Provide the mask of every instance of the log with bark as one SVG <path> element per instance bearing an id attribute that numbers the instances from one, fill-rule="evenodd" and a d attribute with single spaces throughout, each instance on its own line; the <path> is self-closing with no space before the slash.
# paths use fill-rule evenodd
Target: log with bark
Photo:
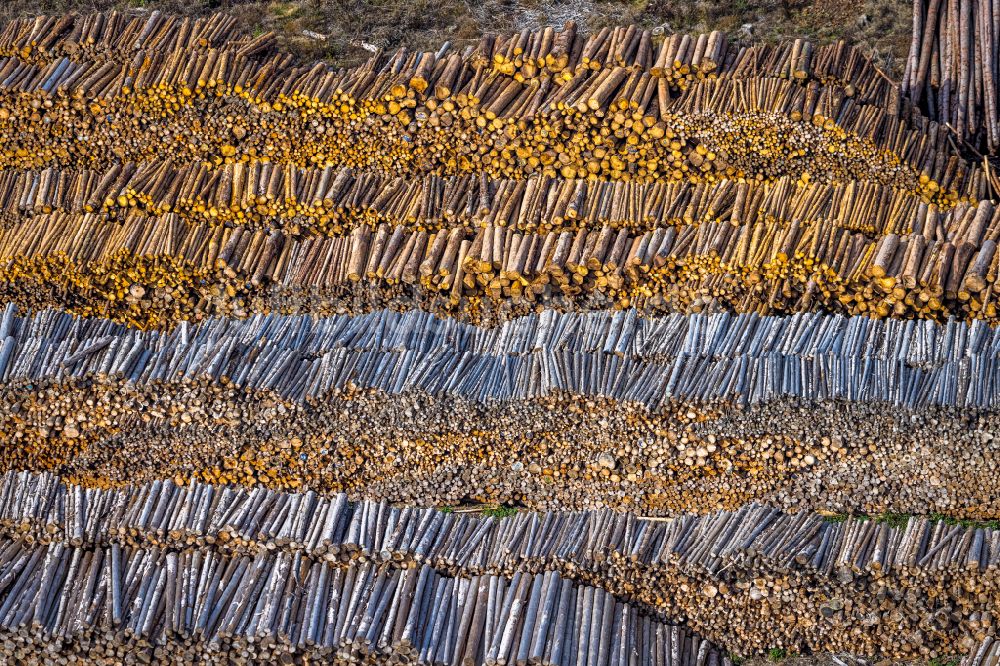
<path id="1" fill-rule="evenodd" d="M 997 74 L 1000 68 L 1000 7 L 988 0 L 913 0 L 913 26 L 911 46 L 904 73 L 901 89 L 926 116 L 951 131 L 957 143 L 995 155 L 1000 148 L 1000 118 L 998 114 Z"/>

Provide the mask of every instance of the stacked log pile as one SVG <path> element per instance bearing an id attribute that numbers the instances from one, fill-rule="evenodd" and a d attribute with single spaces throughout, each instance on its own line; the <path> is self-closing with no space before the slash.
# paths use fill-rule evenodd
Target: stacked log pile
<path id="1" fill-rule="evenodd" d="M 913 0 L 913 28 L 911 45 L 900 90 L 931 119 L 950 130 L 958 140 L 994 154 L 1000 149 L 1000 116 L 998 112 L 997 72 L 1000 66 L 1000 8 L 990 2 L 958 0 Z"/>
<path id="2" fill-rule="evenodd" d="M 968 208 L 978 202 L 938 205 L 907 190 L 868 181 L 834 185 L 784 177 L 764 182 L 725 179 L 714 183 L 661 182 L 645 184 L 589 179 L 532 177 L 522 180 L 481 178 L 470 175 L 442 177 L 390 178 L 376 173 L 346 169 L 308 169 L 262 162 L 236 163 L 213 169 L 203 164 L 178 167 L 168 160 L 160 163 L 128 163 L 106 170 L 49 168 L 36 171 L 0 170 L 0 201 L 7 226 L 52 212 L 98 214 L 109 221 L 122 221 L 132 212 L 158 218 L 173 212 L 187 223 L 281 229 L 292 235 L 341 235 L 361 225 L 383 222 L 431 231 L 456 225 L 470 228 L 491 225 L 523 231 L 565 231 L 611 223 L 612 227 L 647 228 L 727 220 L 736 226 L 771 217 L 785 224 L 792 220 L 828 219 L 840 226 L 878 236 L 941 223 L 943 233 L 951 239 Z"/>
<path id="3" fill-rule="evenodd" d="M 2 487 L 7 506 L 0 516 L 6 560 L 0 569 L 9 609 L 1 624 L 20 648 L 28 642 L 18 628 L 33 622 L 56 641 L 74 641 L 93 623 L 161 651 L 207 644 L 208 650 L 299 649 L 377 649 L 398 645 L 405 634 L 414 650 L 451 650 L 448 613 L 466 620 L 453 629 L 467 646 L 465 663 L 515 662 L 559 643 L 576 655 L 605 654 L 605 645 L 640 649 L 639 624 L 652 623 L 653 635 L 668 630 L 659 623 L 679 617 L 702 634 L 745 646 L 824 650 L 858 649 L 895 658 L 932 657 L 981 639 L 996 624 L 1000 531 L 990 527 L 965 527 L 913 517 L 894 524 L 865 520 L 830 522 L 814 514 L 791 515 L 756 506 L 704 516 L 652 521 L 605 512 L 520 514 L 508 519 L 483 518 L 328 497 L 158 482 L 117 491 L 94 491 L 61 484 L 52 476 L 5 474 Z M 705 663 L 715 648 L 673 628 L 673 663 Z M 353 608 L 369 618 L 363 630 L 337 631 Z M 641 660 L 660 652 L 659 641 L 635 652 Z M 552 658 L 542 663 L 574 663 Z"/>
<path id="4" fill-rule="evenodd" d="M 483 38 L 464 50 L 378 52 L 358 67 L 337 70 L 276 52 L 274 35 L 240 35 L 232 18 L 105 14 L 28 19 L 0 27 L 0 472 L 0 660 L 33 663 L 262 663 L 729 666 L 728 652 L 849 650 L 883 658 L 928 659 L 967 649 L 975 666 L 995 658 L 1000 530 L 991 522 L 1000 512 L 1000 335 L 996 302 L 1000 233 L 994 175 L 974 147 L 994 148 L 996 27 L 989 4 L 915 0 L 914 50 L 900 87 L 857 49 L 841 44 L 735 45 L 718 32 L 662 37 L 634 25 L 585 34 L 574 25 Z M 502 520 L 435 510 L 471 501 L 540 509 Z M 830 511 L 886 516 L 829 520 Z"/>
<path id="5" fill-rule="evenodd" d="M 167 160 L 160 163 L 126 163 L 107 170 L 50 168 L 34 171 L 0 170 L 0 203 L 7 226 L 29 220 L 32 216 L 51 213 L 96 214 L 118 223 L 133 213 L 159 218 L 173 212 L 186 223 L 283 229 L 290 235 L 341 235 L 361 226 L 384 222 L 429 231 L 458 226 L 473 228 L 490 225 L 532 232 L 574 230 L 608 224 L 615 228 L 643 229 L 727 220 L 736 226 L 774 217 L 778 223 L 828 219 L 840 226 L 878 236 L 941 224 L 943 233 L 951 240 L 964 213 L 976 202 L 939 206 L 905 189 L 865 181 L 834 185 L 782 177 L 766 182 L 725 179 L 714 183 L 662 182 L 643 184 L 619 181 L 533 177 L 522 180 L 481 178 L 470 175 L 442 177 L 390 178 L 377 173 L 336 168 L 312 169 L 262 162 L 238 162 L 213 169 L 205 164 L 178 166 Z"/>
<path id="6" fill-rule="evenodd" d="M 4 468 L 50 470 L 98 486 L 169 477 L 287 488 L 308 487 L 419 504 L 451 504 L 468 497 L 547 508 L 613 507 L 658 514 L 735 507 L 754 499 L 783 507 L 920 512 L 928 507 L 960 517 L 991 518 L 1000 507 L 995 472 L 999 459 L 995 432 L 998 335 L 982 323 L 948 325 L 816 315 L 775 318 L 727 315 L 638 318 L 635 312 L 589 315 L 542 313 L 487 330 L 416 312 L 328 318 L 258 316 L 241 323 L 223 318 L 162 333 L 142 333 L 109 322 L 49 313 L 22 320 L 8 307 L 0 362 L 5 410 Z"/>
<path id="7" fill-rule="evenodd" d="M 533 663 L 573 664 L 600 652 L 609 664 L 730 664 L 716 647 L 683 629 L 643 616 L 602 589 L 576 585 L 556 574 L 517 574 L 511 579 L 489 574 L 460 579 L 442 576 L 428 567 L 399 569 L 364 562 L 341 567 L 281 552 L 250 557 L 224 557 L 210 550 L 110 549 L 87 550 L 59 545 L 46 547 L 14 542 L 6 547 L 17 559 L 5 573 L 16 578 L 8 599 L 12 610 L 0 622 L 4 656 L 20 661 L 39 654 L 58 655 L 72 663 L 120 664 L 125 650 L 135 662 L 237 664 L 253 663 L 420 664 L 449 663 L 481 664 L 510 663 L 531 659 Z M 29 577 L 42 577 L 42 586 L 22 584 Z"/>
<path id="8" fill-rule="evenodd" d="M 562 391 L 639 404 L 658 412 L 674 401 L 711 403 L 721 401 L 755 404 L 786 398 L 803 401 L 862 400 L 910 408 L 941 407 L 993 410 L 1000 408 L 1000 332 L 978 321 L 971 326 L 951 320 L 945 325 L 820 315 L 777 317 L 718 314 L 639 319 L 635 311 L 581 315 L 545 311 L 487 330 L 417 312 L 402 314 L 385 311 L 357 317 L 343 316 L 314 320 L 305 317 L 257 316 L 242 322 L 216 318 L 192 327 L 185 322 L 169 334 L 139 331 L 96 319 L 79 320 L 65 314 L 43 313 L 29 319 L 18 318 L 9 304 L 0 356 L 0 378 L 7 382 L 77 381 L 118 378 L 133 385 L 177 381 L 209 381 L 249 391 L 270 390 L 289 401 L 322 403 L 328 395 L 354 387 L 393 394 L 411 390 L 478 401 L 525 401 Z"/>
<path id="9" fill-rule="evenodd" d="M 779 46 L 731 47 L 717 33 L 664 42 L 656 59 L 634 56 L 651 50 L 648 33 L 624 29 L 583 38 L 571 26 L 558 33 L 548 30 L 485 41 L 461 54 L 450 51 L 377 55 L 359 68 L 333 72 L 322 65 L 297 67 L 283 54 L 259 61 L 245 54 L 265 47 L 157 50 L 136 39 L 130 64 L 63 58 L 44 66 L 31 64 L 14 55 L 0 61 L 0 164 L 21 167 L 109 164 L 122 159 L 153 160 L 165 157 L 218 164 L 257 159 L 294 163 L 361 167 L 398 175 L 482 173 L 497 177 L 523 177 L 532 174 L 641 180 L 701 180 L 745 175 L 762 179 L 806 173 L 813 180 L 871 179 L 908 187 L 944 201 L 985 195 L 988 180 L 951 150 L 944 130 L 901 108 L 899 92 L 858 51 L 842 44 L 819 47 L 800 41 Z M 546 42 L 559 54 L 575 54 L 557 74 L 545 66 L 531 76 L 505 74 L 522 39 L 542 53 Z M 678 90 L 672 70 L 700 68 L 693 84 Z M 169 24 L 155 34 L 170 43 L 164 34 L 183 27 Z M 614 66 L 602 67 L 609 46 Z"/>
<path id="10" fill-rule="evenodd" d="M 661 44 L 634 26 L 583 36 L 573 26 L 485 39 L 463 52 L 378 54 L 355 70 L 297 67 L 286 55 L 268 55 L 270 39 L 236 39 L 231 21 L 215 18 L 192 23 L 154 14 L 143 19 L 84 17 L 17 22 L 0 34 L 0 50 L 12 53 L 0 65 L 0 132 L 9 166 L 53 165 L 39 172 L 6 171 L 0 179 L 0 216 L 10 227 L 0 241 L 4 297 L 27 307 L 59 307 L 148 327 L 214 314 L 244 315 L 261 310 L 329 312 L 411 304 L 488 323 L 544 304 L 568 309 L 622 307 L 696 312 L 721 308 L 763 314 L 819 310 L 880 316 L 995 319 L 996 235 L 987 174 L 951 149 L 945 131 L 903 104 L 896 88 L 854 48 L 808 43 L 745 47 L 730 44 L 719 34 L 668 37 Z M 128 64 L 97 56 L 121 52 L 134 54 Z M 314 231 L 334 238 L 303 238 Z M 94 47 L 78 54 L 80 40 Z"/>
<path id="11" fill-rule="evenodd" d="M 635 186 L 566 181 L 529 180 L 471 185 L 472 179 L 423 181 L 410 185 L 366 179 L 313 171 L 314 178 L 339 181 L 347 204 L 310 203 L 316 216 L 300 215 L 291 191 L 280 205 L 263 196 L 257 224 L 236 226 L 210 222 L 218 208 L 200 203 L 149 203 L 160 212 L 175 206 L 183 210 L 154 215 L 132 209 L 129 194 L 107 195 L 108 210 L 62 213 L 39 197 L 37 206 L 26 201 L 43 179 L 9 178 L 11 197 L 39 210 L 0 232 L 0 287 L 5 299 L 30 308 L 61 307 L 80 314 L 105 316 L 143 327 L 169 325 L 181 319 L 274 310 L 318 313 L 383 307 L 394 300 L 487 323 L 533 310 L 538 303 L 565 309 L 631 307 L 651 312 L 724 310 L 773 314 L 815 311 L 943 320 L 951 316 L 997 323 L 996 290 L 1000 212 L 987 200 L 943 210 L 889 187 L 795 185 L 788 179 L 756 187 L 727 180 L 710 186 Z M 351 232 L 342 236 L 293 235 L 313 224 Z M 277 222 L 292 228 L 281 230 L 263 223 L 281 208 L 292 215 Z M 120 222 L 108 222 L 120 203 L 126 209 Z"/>
<path id="12" fill-rule="evenodd" d="M 225 14 L 213 14 L 207 17 L 194 19 L 164 14 L 156 9 L 144 17 L 133 17 L 113 10 L 109 12 L 85 15 L 41 16 L 10 21 L 0 32 L 0 55 L 8 57 L 14 56 L 36 65 L 47 65 L 66 59 L 78 62 L 113 62 L 121 66 L 134 60 L 136 52 L 141 50 L 146 53 L 168 52 L 184 48 L 194 53 L 224 48 L 246 56 L 257 54 L 267 55 L 275 40 L 274 33 L 264 33 L 254 39 L 238 30 L 236 18 Z"/>

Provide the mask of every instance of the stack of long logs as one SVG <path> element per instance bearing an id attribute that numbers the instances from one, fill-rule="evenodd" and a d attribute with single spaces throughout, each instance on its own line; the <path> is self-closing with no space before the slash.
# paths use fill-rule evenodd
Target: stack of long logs
<path id="1" fill-rule="evenodd" d="M 997 624 L 1000 529 L 965 527 L 915 517 L 892 524 L 870 520 L 830 522 L 814 514 L 789 515 L 758 506 L 660 522 L 603 512 L 527 514 L 505 519 L 484 518 L 318 496 L 165 482 L 107 492 L 62 485 L 53 477 L 20 473 L 3 476 L 2 544 L 0 625 L 18 650 L 68 644 L 115 651 L 100 636 L 109 632 L 165 658 L 194 649 L 266 659 L 260 652 L 324 655 L 346 649 L 348 657 L 397 649 L 420 663 L 581 663 L 700 664 L 721 657 L 712 645 L 660 622 L 680 619 L 713 641 L 747 650 L 778 646 L 800 650 L 857 650 L 893 658 L 937 657 L 979 640 Z M 453 656 L 431 660 L 424 650 Z"/>
<path id="2" fill-rule="evenodd" d="M 93 377 L 143 384 L 177 381 L 224 382 L 245 391 L 272 391 L 289 401 L 322 403 L 327 395 L 354 387 L 392 393 L 414 391 L 478 401 L 530 400 L 561 391 L 641 404 L 651 411 L 661 411 L 673 401 L 709 403 L 730 400 L 752 405 L 785 398 L 804 401 L 861 399 L 914 409 L 935 406 L 992 410 L 1000 408 L 1000 334 L 979 321 L 970 326 L 950 320 L 947 325 L 815 315 L 780 318 L 749 315 L 672 316 L 656 319 L 638 319 L 635 311 L 579 316 L 548 311 L 515 320 L 495 329 L 482 329 L 415 313 L 403 315 L 385 311 L 358 317 L 341 316 L 319 320 L 297 317 L 256 316 L 245 322 L 213 318 L 191 329 L 184 323 L 169 335 L 139 332 L 99 320 L 76 320 L 65 314 L 43 313 L 32 319 L 17 320 L 10 305 L 0 326 L 0 379 L 6 382 L 68 381 Z"/>
<path id="3" fill-rule="evenodd" d="M 912 39 L 901 90 L 930 118 L 951 130 L 959 140 L 993 153 L 1000 149 L 1000 114 L 997 83 L 997 74 L 1000 67 L 1000 7 L 986 0 L 913 0 L 913 26 Z"/>
<path id="4" fill-rule="evenodd" d="M 80 314 L 106 316 L 140 326 L 162 325 L 212 314 L 244 314 L 254 311 L 331 312 L 344 308 L 409 307 L 416 304 L 486 324 L 543 305 L 562 308 L 636 307 L 647 312 L 726 310 L 767 314 L 819 311 L 943 320 L 951 316 L 997 322 L 996 291 L 1000 213 L 988 200 L 941 210 L 903 192 L 881 186 L 796 185 L 786 178 L 768 186 L 725 181 L 711 185 L 646 185 L 538 179 L 495 183 L 468 178 L 389 181 L 343 171 L 308 171 L 300 204 L 297 175 L 262 169 L 251 174 L 269 173 L 266 195 L 251 196 L 240 171 L 230 180 L 211 178 L 222 189 L 246 192 L 244 202 L 164 197 L 147 199 L 153 215 L 130 208 L 146 197 L 140 190 L 96 188 L 105 198 L 67 200 L 69 194 L 35 195 L 44 179 L 13 176 L 3 179 L 14 224 L 0 232 L 0 288 L 4 298 L 26 307 L 61 307 Z M 351 233 L 332 237 L 296 236 L 303 228 Z M 58 212 L 65 204 L 74 209 L 102 207 L 95 213 Z M 271 183 L 284 183 L 284 194 L 275 198 Z M 85 176 L 62 181 L 64 185 L 94 179 Z M 218 217 L 248 224 L 218 225 Z M 44 180 L 46 194 L 54 188 L 52 176 Z"/>
<path id="5" fill-rule="evenodd" d="M 496 177 L 522 177 L 533 174 L 649 180 L 700 180 L 742 175 L 764 179 L 786 174 L 842 182 L 862 178 L 912 187 L 944 199 L 985 195 L 988 181 L 950 149 L 943 129 L 901 109 L 899 93 L 856 50 L 839 45 L 815 48 L 801 41 L 780 46 L 731 47 L 717 34 L 666 40 L 655 59 L 630 60 L 649 36 L 631 27 L 605 31 L 586 40 L 569 27 L 557 35 L 550 30 L 487 41 L 463 54 L 449 51 L 379 55 L 358 68 L 334 72 L 321 65 L 293 68 L 290 57 L 277 55 L 264 63 L 243 54 L 246 49 L 157 50 L 183 27 L 174 21 L 153 32 L 159 40 L 149 47 L 136 37 L 130 64 L 64 57 L 43 66 L 31 64 L 14 55 L 0 61 L 0 163 L 16 166 L 108 164 L 120 158 L 147 160 L 166 156 L 219 163 L 256 158 L 295 163 L 362 167 L 398 174 L 483 172 Z M 522 39 L 547 59 L 548 48 L 579 55 L 556 74 L 544 67 L 529 78 L 504 74 Z M 689 57 L 711 72 L 678 95 L 659 63 L 670 59 L 683 71 Z M 613 47 L 612 60 L 624 64 L 595 68 L 604 47 Z M 948 172 L 954 176 L 946 193 L 939 186 Z M 563 38 L 581 46 L 555 47 Z M 130 23 L 129 37 L 141 29 Z"/>
<path id="6" fill-rule="evenodd" d="M 173 212 L 186 222 L 284 229 L 293 234 L 339 235 L 363 224 L 386 222 L 432 231 L 451 226 L 479 227 L 490 224 L 522 231 L 572 230 L 608 224 L 614 227 L 647 228 L 728 220 L 736 226 L 772 217 L 781 225 L 794 220 L 835 220 L 838 226 L 878 236 L 924 227 L 928 214 L 961 207 L 955 218 L 941 217 L 942 231 L 950 241 L 971 202 L 938 205 L 909 189 L 863 181 L 832 185 L 784 176 L 765 182 L 724 179 L 714 183 L 662 182 L 645 184 L 607 180 L 537 177 L 495 180 L 467 174 L 463 176 L 402 178 L 344 168 L 305 169 L 267 162 L 239 162 L 214 169 L 205 164 L 178 166 L 169 161 L 115 165 L 107 170 L 49 168 L 36 171 L 0 170 L 0 208 L 7 225 L 52 212 L 101 214 L 118 221 L 133 211 L 156 217 Z M 954 170 L 945 176 L 945 188 L 956 174 Z"/>
<path id="7" fill-rule="evenodd" d="M 961 661 L 959 666 L 990 666 L 994 665 L 1000 661 L 1000 640 L 998 640 L 995 633 L 992 633 L 975 645 Z"/>
<path id="8" fill-rule="evenodd" d="M 462 664 L 533 663 L 557 665 L 582 664 L 599 654 L 602 664 L 625 666 L 629 664 L 730 664 L 717 648 L 676 625 L 667 625 L 617 600 L 604 589 L 575 584 L 557 574 L 476 575 L 469 578 L 445 577 L 428 567 L 404 568 L 360 562 L 345 566 L 307 560 L 296 554 L 260 552 L 256 557 L 225 557 L 209 549 L 169 552 L 161 549 L 44 547 L 14 541 L 5 550 L 17 559 L 4 573 L 16 578 L 3 609 L 10 608 L 0 622 L 4 657 L 18 661 L 56 654 L 66 663 L 117 664 L 126 652 L 135 662 L 229 664 L 308 663 L 363 664 Z M 99 629 L 102 624 L 124 635 L 120 640 Z M 31 577 L 41 578 L 41 585 L 24 585 Z"/>
<path id="9" fill-rule="evenodd" d="M 61 59 L 107 61 L 123 64 L 133 61 L 136 51 L 157 52 L 171 52 L 179 49 L 200 50 L 225 48 L 245 56 L 268 53 L 275 41 L 274 33 L 264 33 L 256 38 L 250 38 L 237 29 L 237 18 L 224 14 L 213 14 L 207 17 L 194 19 L 162 14 L 159 10 L 154 10 L 145 18 L 134 17 L 114 11 L 85 15 L 41 16 L 9 22 L 0 33 L 0 55 L 17 57 L 33 64 L 46 65 Z"/>
<path id="10" fill-rule="evenodd" d="M 489 331 L 413 312 L 319 319 L 256 316 L 243 324 L 220 318 L 192 328 L 183 324 L 169 334 L 136 332 L 115 324 L 48 314 L 21 321 L 8 309 L 0 330 L 2 462 L 6 469 L 50 470 L 95 485 L 169 477 L 285 488 L 310 487 L 407 502 L 451 504 L 467 496 L 544 508 L 611 507 L 663 514 L 764 501 L 778 506 L 920 512 L 930 507 L 959 517 L 992 518 L 1000 507 L 996 473 L 1000 442 L 996 441 L 1000 336 L 983 325 L 917 323 L 811 315 L 780 318 L 719 315 L 640 319 L 635 313 L 529 316 Z"/>
<path id="11" fill-rule="evenodd" d="M 274 35 L 243 36 L 224 15 L 191 20 L 159 14 L 41 17 L 0 27 L 0 303 L 0 548 L 0 662 L 169 662 L 628 666 L 729 666 L 726 652 L 849 650 L 879 657 L 928 659 L 968 649 L 970 666 L 996 659 L 1000 529 L 917 517 L 828 520 L 814 512 L 903 512 L 990 521 L 1000 514 L 1000 333 L 995 332 L 1000 229 L 989 165 L 967 160 L 967 143 L 996 148 L 996 15 L 987 2 L 915 0 L 914 50 L 901 88 L 890 81 L 856 48 L 799 41 L 742 47 L 717 32 L 661 38 L 633 25 L 584 34 L 574 25 L 483 38 L 463 51 L 377 53 L 358 67 L 336 70 L 274 52 Z M 470 500 L 553 511 L 498 520 L 424 509 Z"/>

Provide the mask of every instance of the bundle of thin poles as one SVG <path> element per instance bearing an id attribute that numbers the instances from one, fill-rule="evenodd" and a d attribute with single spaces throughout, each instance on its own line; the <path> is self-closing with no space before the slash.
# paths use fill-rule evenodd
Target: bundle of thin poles
<path id="1" fill-rule="evenodd" d="M 998 105 L 997 71 L 1000 66 L 1000 6 L 990 0 L 914 0 L 912 41 L 901 86 L 902 91 L 933 120 L 950 129 L 959 141 L 995 153 L 1000 146 L 1000 119 Z"/>

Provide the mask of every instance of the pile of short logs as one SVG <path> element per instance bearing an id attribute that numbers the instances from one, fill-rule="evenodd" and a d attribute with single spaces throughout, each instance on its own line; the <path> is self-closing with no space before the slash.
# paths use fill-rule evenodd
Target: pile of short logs
<path id="1" fill-rule="evenodd" d="M 193 649 L 263 658 L 259 650 L 326 655 L 340 651 L 407 651 L 420 664 L 433 661 L 423 652 L 464 650 L 463 663 L 579 663 L 580 655 L 610 654 L 609 663 L 660 663 L 694 664 L 721 657 L 711 644 L 661 623 L 678 617 L 708 638 L 759 649 L 774 645 L 797 650 L 854 650 L 895 658 L 934 657 L 979 640 L 997 623 L 1000 529 L 967 527 L 921 518 L 832 522 L 810 513 L 792 515 L 753 505 L 734 511 L 658 522 L 605 512 L 529 514 L 499 520 L 328 497 L 192 484 L 184 487 L 158 482 L 112 492 L 62 485 L 53 476 L 18 473 L 3 476 L 2 548 L 0 625 L 18 650 L 38 646 L 20 627 L 32 625 L 57 644 L 105 643 L 88 628 L 98 624 L 164 656 Z M 575 656 L 541 658 L 549 650 Z"/>
<path id="2" fill-rule="evenodd" d="M 451 504 L 466 498 L 560 509 L 608 506 L 659 515 L 763 501 L 780 507 L 919 512 L 931 507 L 958 517 L 991 518 L 1000 507 L 996 473 L 1000 441 L 995 441 L 999 336 L 981 322 L 937 324 L 817 315 L 763 318 L 752 315 L 638 317 L 635 311 L 578 315 L 543 311 L 488 330 L 413 311 L 320 319 L 258 315 L 244 322 L 223 318 L 147 334 L 105 321 L 49 313 L 20 320 L 9 307 L 0 327 L 2 463 L 5 469 L 51 470 L 97 487 L 167 477 L 280 488 L 306 487 L 417 504 Z"/>
<path id="3" fill-rule="evenodd" d="M 329 313 L 349 308 L 420 307 L 486 324 L 532 310 L 539 304 L 562 309 L 637 308 L 645 312 L 726 310 L 770 314 L 822 311 L 855 315 L 943 320 L 952 317 L 997 322 L 1000 211 L 988 200 L 942 210 L 892 188 L 818 185 L 799 188 L 787 180 L 758 187 L 727 181 L 710 186 L 612 185 L 533 180 L 463 188 L 451 181 L 462 212 L 449 211 L 444 181 L 430 182 L 425 188 L 386 185 L 385 196 L 358 207 L 313 205 L 316 225 L 354 226 L 344 236 L 297 235 L 263 225 L 188 224 L 184 216 L 205 217 L 197 203 L 186 211 L 153 216 L 127 208 L 124 217 L 112 223 L 106 213 L 32 213 L 0 232 L 0 291 L 5 299 L 30 308 L 59 307 L 79 314 L 105 316 L 147 328 L 210 315 L 271 311 Z M 264 215 L 290 205 L 291 195 L 282 203 L 254 204 Z M 295 227 L 312 224 L 307 215 L 294 215 L 278 222 Z"/>

